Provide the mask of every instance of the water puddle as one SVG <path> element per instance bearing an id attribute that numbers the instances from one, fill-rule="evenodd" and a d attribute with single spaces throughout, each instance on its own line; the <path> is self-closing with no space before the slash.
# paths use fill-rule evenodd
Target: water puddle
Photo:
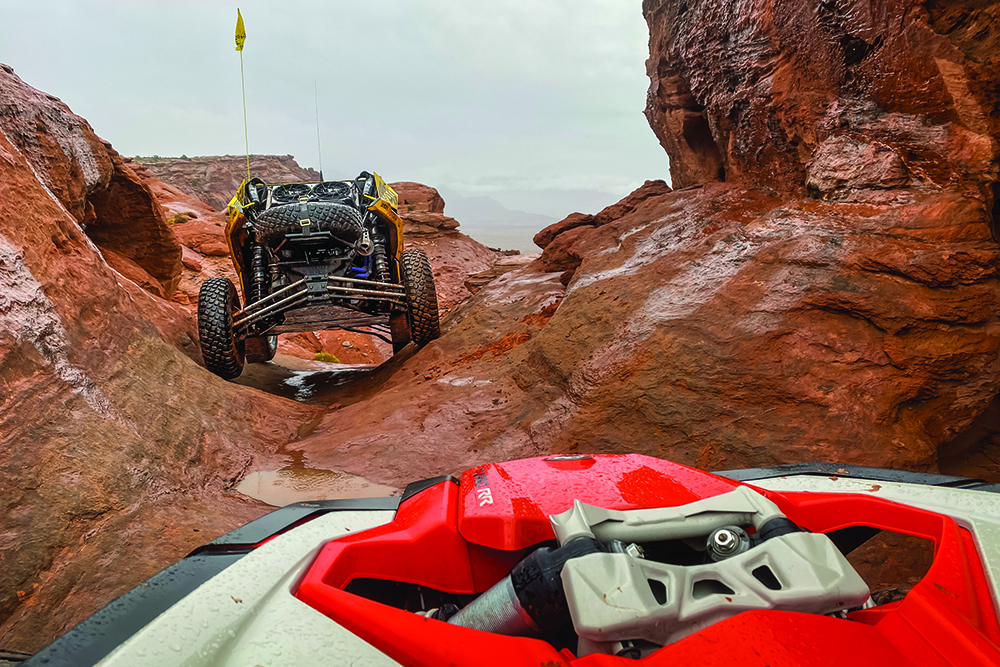
<path id="1" fill-rule="evenodd" d="M 237 384 L 257 388 L 265 392 L 306 403 L 325 404 L 332 402 L 331 395 L 371 376 L 378 366 L 374 365 L 358 365 L 338 364 L 300 359 L 286 355 L 278 354 L 272 362 L 247 365 L 240 377 L 233 381 Z"/>
<path id="2" fill-rule="evenodd" d="M 239 492 L 273 506 L 279 507 L 297 502 L 351 498 L 385 497 L 399 495 L 399 490 L 393 487 L 373 483 L 361 477 L 341 472 L 305 467 L 304 457 L 297 452 L 288 466 L 279 470 L 271 471 L 261 471 L 248 474 L 236 488 Z"/>

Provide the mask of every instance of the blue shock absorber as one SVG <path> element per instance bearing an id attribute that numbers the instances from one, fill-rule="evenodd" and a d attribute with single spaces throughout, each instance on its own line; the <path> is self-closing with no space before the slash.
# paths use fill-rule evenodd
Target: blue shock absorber
<path id="1" fill-rule="evenodd" d="M 369 279 L 372 271 L 372 256 L 370 255 L 364 258 L 364 266 L 361 267 L 352 265 L 349 270 L 351 272 L 352 276 L 361 279 Z"/>

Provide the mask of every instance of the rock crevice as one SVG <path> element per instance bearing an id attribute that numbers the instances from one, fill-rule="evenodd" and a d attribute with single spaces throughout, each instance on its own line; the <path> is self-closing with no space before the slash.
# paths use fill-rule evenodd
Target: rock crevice
<path id="1" fill-rule="evenodd" d="M 153 196 L 110 145 L 100 139 L 85 120 L 74 114 L 59 99 L 36 90 L 20 80 L 8 65 L 0 69 L 0 128 L 23 156 L 43 184 L 60 202 L 98 247 L 111 250 L 139 266 L 159 284 L 159 288 L 166 296 L 173 293 L 180 279 L 181 249 Z"/>

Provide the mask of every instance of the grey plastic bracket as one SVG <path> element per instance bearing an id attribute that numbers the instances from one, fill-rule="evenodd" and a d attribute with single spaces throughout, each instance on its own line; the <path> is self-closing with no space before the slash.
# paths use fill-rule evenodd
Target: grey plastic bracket
<path id="1" fill-rule="evenodd" d="M 722 561 L 689 567 L 645 560 L 633 553 L 596 553 L 573 559 L 564 564 L 561 577 L 574 626 L 580 638 L 578 653 L 613 652 L 617 642 L 637 640 L 666 645 L 742 611 L 770 609 L 827 614 L 863 606 L 869 598 L 868 587 L 826 535 L 802 532 L 778 536 Z M 677 507 L 623 511 L 609 510 L 577 502 L 569 511 L 549 517 L 560 545 L 584 535 L 605 542 L 639 543 L 704 538 L 722 526 L 753 526 L 759 530 L 772 519 L 785 517 L 773 502 L 744 485 L 730 492 Z"/>
<path id="2" fill-rule="evenodd" d="M 794 533 L 773 538 L 742 554 L 723 561 L 696 566 L 680 566 L 649 561 L 618 553 L 597 553 L 570 560 L 564 566 L 561 575 L 571 616 L 577 633 L 594 651 L 609 652 L 614 642 L 640 639 L 664 646 L 742 611 L 772 609 L 819 614 L 827 614 L 863 606 L 869 598 L 869 588 L 826 535 L 811 533 Z"/>
<path id="3" fill-rule="evenodd" d="M 771 519 L 785 517 L 775 504 L 760 494 L 745 486 L 739 486 L 730 492 L 681 506 L 627 511 L 609 510 L 575 501 L 571 509 L 549 518 L 560 546 L 580 536 L 593 537 L 604 543 L 616 539 L 626 543 L 670 540 L 706 536 L 715 529 L 728 525 L 753 525 L 758 529 Z"/>

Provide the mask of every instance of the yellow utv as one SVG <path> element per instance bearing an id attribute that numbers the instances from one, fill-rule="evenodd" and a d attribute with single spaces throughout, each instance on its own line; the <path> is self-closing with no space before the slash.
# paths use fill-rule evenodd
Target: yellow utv
<path id="1" fill-rule="evenodd" d="M 243 305 L 232 281 L 224 277 L 210 278 L 200 288 L 198 315 L 201 348 L 207 369 L 227 380 L 240 376 L 245 362 L 264 362 L 274 358 L 279 333 L 339 329 L 369 334 L 391 343 L 395 354 L 412 341 L 421 347 L 440 335 L 438 308 L 432 270 L 425 253 L 418 249 L 403 250 L 403 224 L 397 213 L 397 194 L 375 173 L 363 172 L 354 180 L 269 185 L 256 177 L 242 183 L 229 205 L 226 234 L 234 267 L 239 278 Z"/>

